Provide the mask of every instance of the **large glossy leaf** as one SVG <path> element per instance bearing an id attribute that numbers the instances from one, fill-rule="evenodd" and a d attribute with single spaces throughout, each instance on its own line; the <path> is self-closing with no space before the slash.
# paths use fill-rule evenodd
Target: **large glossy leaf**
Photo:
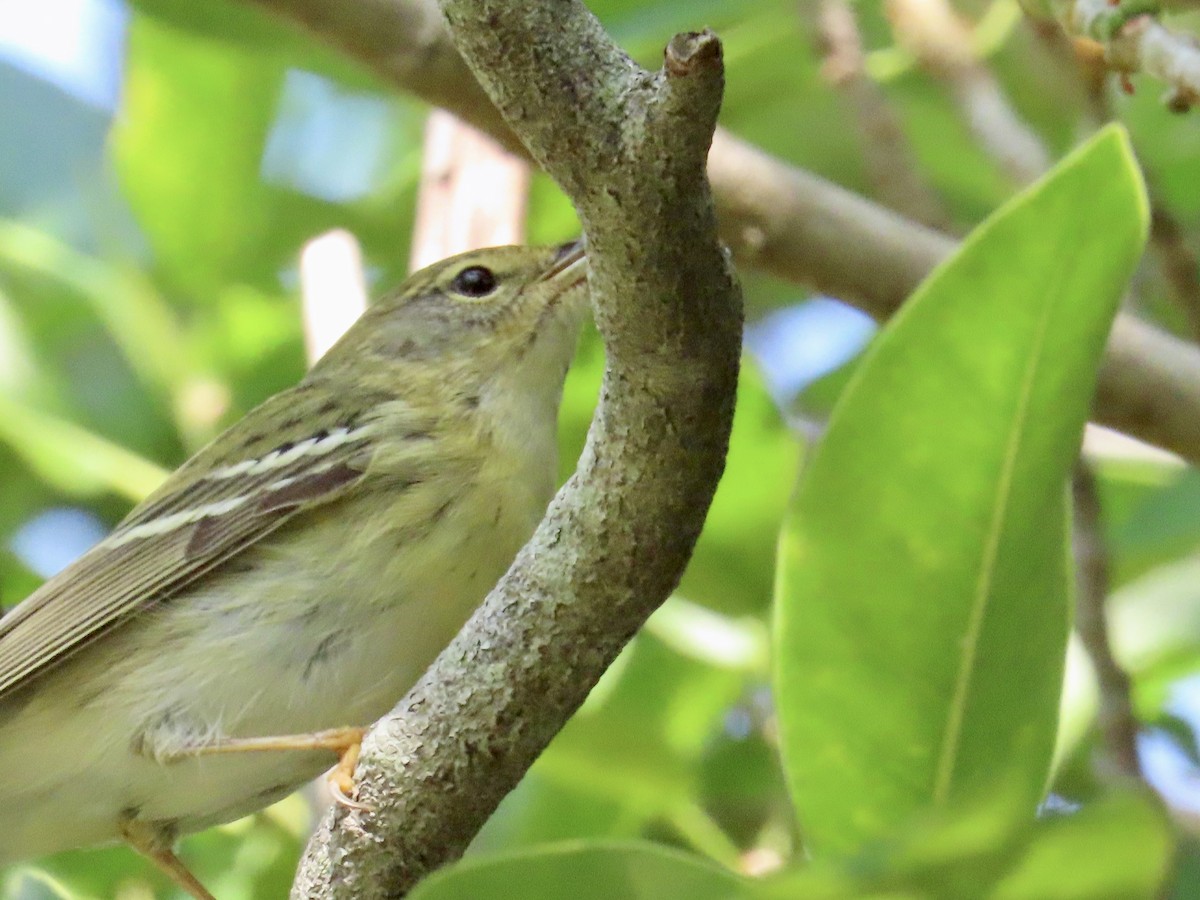
<path id="1" fill-rule="evenodd" d="M 1100 355 L 1118 300 L 1144 241 L 1147 212 L 1141 183 L 1124 133 L 1110 128 L 991 218 L 929 279 L 877 340 L 834 413 L 825 439 L 801 480 L 783 536 L 777 594 L 777 693 L 786 764 L 800 821 L 813 852 L 846 852 L 904 820 L 916 809 L 975 794 L 1002 776 L 1031 812 L 1044 788 L 1054 740 L 1068 617 L 1064 482 L 1077 450 Z"/>

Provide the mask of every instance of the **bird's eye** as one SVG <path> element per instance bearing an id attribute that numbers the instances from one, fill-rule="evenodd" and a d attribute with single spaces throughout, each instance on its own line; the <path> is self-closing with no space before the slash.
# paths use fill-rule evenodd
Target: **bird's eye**
<path id="1" fill-rule="evenodd" d="M 490 269 L 480 266 L 471 266 L 460 271 L 455 277 L 451 284 L 451 288 L 456 292 L 471 297 L 483 297 L 493 292 L 497 286 L 497 280 L 495 275 Z"/>

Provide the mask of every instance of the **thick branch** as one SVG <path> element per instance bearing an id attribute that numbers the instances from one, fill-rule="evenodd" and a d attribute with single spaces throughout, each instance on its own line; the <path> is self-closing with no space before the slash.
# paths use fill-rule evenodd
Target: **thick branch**
<path id="1" fill-rule="evenodd" d="M 879 319 L 888 317 L 934 265 L 954 250 L 953 239 L 906 219 L 814 175 L 788 165 L 718 129 L 709 158 L 709 175 L 719 212 L 722 234 L 740 262 L 794 282 L 806 284 L 853 304 Z M 400 89 L 448 109 L 512 147 L 520 146 L 450 43 L 431 0 L 359 0 L 353 4 L 331 0 L 245 0 L 310 28 L 319 38 L 338 47 Z M 1200 462 L 1200 352 L 1155 328 L 1125 316 L 1118 318 L 1101 376 L 1094 416 L 1097 421 Z"/>
<path id="2" fill-rule="evenodd" d="M 564 0 L 512 4 L 502 0 L 442 0 L 457 42 L 517 134 L 575 202 L 589 241 L 589 276 L 608 359 L 601 400 L 577 473 L 560 492 L 537 531 L 500 584 L 398 708 L 368 737 L 358 775 L 367 812 L 336 810 L 323 823 L 302 863 L 293 897 L 398 897 L 431 869 L 455 858 L 583 699 L 632 634 L 676 585 L 697 537 L 724 464 L 740 355 L 741 296 L 717 239 L 715 213 L 703 169 L 723 87 L 720 44 L 711 33 L 678 36 L 669 44 L 661 72 L 644 72 L 616 49 L 581 3 Z"/>

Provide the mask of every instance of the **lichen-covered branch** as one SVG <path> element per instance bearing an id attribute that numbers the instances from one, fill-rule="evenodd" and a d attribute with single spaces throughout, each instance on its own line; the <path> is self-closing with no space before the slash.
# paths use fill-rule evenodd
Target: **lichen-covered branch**
<path id="1" fill-rule="evenodd" d="M 742 321 L 739 290 L 719 241 L 704 165 L 724 85 L 720 43 L 712 33 L 681 35 L 669 42 L 661 71 L 645 72 L 617 50 L 582 3 L 565 0 L 512 4 L 502 0 L 442 0 L 455 41 L 515 133 L 575 202 L 588 238 L 590 281 L 608 361 L 599 407 L 576 474 L 558 494 L 534 536 L 499 585 L 393 714 L 383 720 L 365 743 L 358 774 L 364 810 L 331 811 L 309 846 L 292 893 L 297 898 L 402 896 L 424 873 L 456 857 L 577 707 L 632 634 L 675 586 L 693 548 L 723 468 L 736 390 Z"/>

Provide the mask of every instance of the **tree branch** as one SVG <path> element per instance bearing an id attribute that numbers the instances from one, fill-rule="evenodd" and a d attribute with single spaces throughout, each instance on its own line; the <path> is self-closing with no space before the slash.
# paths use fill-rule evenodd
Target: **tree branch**
<path id="1" fill-rule="evenodd" d="M 1186 111 L 1200 101 L 1200 50 L 1194 37 L 1165 28 L 1148 10 L 1157 11 L 1159 4 L 1128 0 L 1123 6 L 1104 0 L 1054 0 L 1053 7 L 1064 29 L 1069 35 L 1091 39 L 1099 43 L 1103 49 L 1105 59 L 1111 68 L 1123 74 L 1145 72 L 1169 85 L 1168 106 L 1177 111 Z"/>
<path id="2" fill-rule="evenodd" d="M 999 80 L 977 55 L 973 47 L 972 26 L 945 0 L 889 0 L 883 5 L 898 44 L 911 52 L 918 62 L 933 78 L 946 86 L 976 142 L 1006 173 L 1016 184 L 1025 185 L 1040 177 L 1052 164 L 1041 137 L 1022 118 L 1009 100 Z"/>
<path id="3" fill-rule="evenodd" d="M 786 164 L 719 129 L 714 138 L 708 166 L 724 237 L 741 263 L 791 281 L 805 284 L 853 304 L 880 320 L 889 316 L 927 273 L 956 247 L 953 239 L 902 217 L 812 174 Z M 455 51 L 430 0 L 245 0 L 311 29 L 318 38 L 339 48 L 402 90 L 447 109 L 516 150 L 521 146 Z M 1154 327 L 1122 315 L 1115 325 L 1101 377 L 1093 416 L 1099 422 L 1200 462 L 1200 352 Z"/>
<path id="4" fill-rule="evenodd" d="M 874 193 L 890 208 L 928 226 L 946 228 L 952 224 L 953 219 L 920 169 L 899 117 L 889 104 L 879 84 L 867 73 L 861 36 L 855 10 L 847 0 L 822 0 L 816 5 L 803 1 L 799 4 L 802 14 L 812 17 L 819 39 L 819 49 L 823 56 L 821 71 L 824 80 L 840 93 L 854 117 L 861 136 L 865 168 Z"/>
<path id="5" fill-rule="evenodd" d="M 505 116 L 536 158 L 575 201 L 589 241 L 589 277 L 608 360 L 599 407 L 578 468 L 504 579 L 396 710 L 367 739 L 358 773 L 367 812 L 339 809 L 328 815 L 310 844 L 293 890 L 294 898 L 401 896 L 427 871 L 456 857 L 576 708 L 631 635 L 676 585 L 697 537 L 724 465 L 740 356 L 741 296 L 717 239 L 715 213 L 703 169 L 724 82 L 719 41 L 710 33 L 677 36 L 668 46 L 663 70 L 646 73 L 616 49 L 581 3 L 564 0 L 511 4 L 502 0 L 442 0 L 455 40 Z"/>

